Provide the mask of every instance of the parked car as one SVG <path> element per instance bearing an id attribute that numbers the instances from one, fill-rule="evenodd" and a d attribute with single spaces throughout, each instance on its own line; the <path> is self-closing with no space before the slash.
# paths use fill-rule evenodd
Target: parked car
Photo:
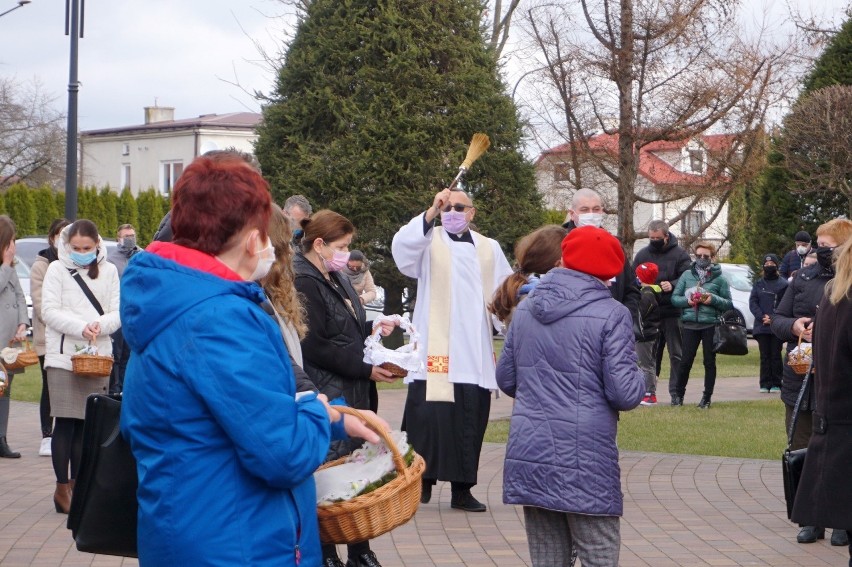
<path id="1" fill-rule="evenodd" d="M 33 304 L 31 295 L 30 276 L 30 268 L 20 256 L 16 254 L 16 259 L 15 266 L 18 278 L 20 282 L 23 291 L 25 295 L 28 315 L 30 322 L 32 321 L 33 311 Z"/>
<path id="2" fill-rule="evenodd" d="M 721 263 L 722 277 L 728 281 L 734 306 L 740 313 L 745 321 L 748 332 L 751 333 L 754 321 L 754 317 L 749 308 L 749 300 L 752 287 L 752 282 L 753 274 L 751 268 L 745 264 L 729 264 Z"/>
<path id="3" fill-rule="evenodd" d="M 378 315 L 382 314 L 384 309 L 385 292 L 382 286 L 376 286 L 376 298 L 371 302 L 364 305 L 367 321 L 374 321 Z M 408 295 L 408 288 L 405 288 L 403 292 L 403 301 L 407 303 Z M 407 311 L 403 314 L 408 314 L 410 318 L 413 313 Z"/>

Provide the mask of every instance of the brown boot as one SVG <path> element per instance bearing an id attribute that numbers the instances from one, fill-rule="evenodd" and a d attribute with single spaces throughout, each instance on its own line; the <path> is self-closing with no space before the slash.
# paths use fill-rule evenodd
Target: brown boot
<path id="1" fill-rule="evenodd" d="M 53 500 L 55 505 L 56 512 L 61 513 L 68 514 L 70 508 L 71 498 L 71 492 L 69 483 L 58 483 L 57 481 Z"/>

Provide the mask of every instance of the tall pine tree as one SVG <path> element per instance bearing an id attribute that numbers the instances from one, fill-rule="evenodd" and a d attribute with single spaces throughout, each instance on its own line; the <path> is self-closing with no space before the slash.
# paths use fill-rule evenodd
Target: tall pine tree
<path id="1" fill-rule="evenodd" d="M 413 285 L 396 270 L 390 251 L 391 238 L 402 225 L 430 205 L 434 194 L 449 184 L 464 156 L 473 133 L 484 132 L 491 138 L 492 148 L 470 169 L 466 189 L 472 193 L 478 212 L 475 222 L 483 233 L 498 240 L 508 252 L 517 239 L 541 223 L 543 214 L 532 165 L 520 154 L 522 127 L 512 100 L 505 95 L 493 53 L 489 50 L 480 27 L 482 3 L 477 0 L 313 0 L 307 10 L 279 72 L 271 104 L 266 107 L 255 152 L 280 204 L 291 194 L 303 193 L 316 208 L 331 208 L 351 219 L 358 229 L 355 245 L 366 252 L 378 283 L 386 288 L 386 312 L 401 312 L 402 287 Z"/>

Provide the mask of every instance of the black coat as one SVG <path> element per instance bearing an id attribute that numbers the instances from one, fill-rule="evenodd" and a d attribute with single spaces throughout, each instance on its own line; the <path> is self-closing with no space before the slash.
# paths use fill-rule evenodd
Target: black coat
<path id="1" fill-rule="evenodd" d="M 295 287 L 303 296 L 308 317 L 308 333 L 302 341 L 304 369 L 318 390 L 332 400 L 342 396 L 351 408 L 377 410 L 377 392 L 375 382 L 370 379 L 372 365 L 363 362 L 364 342 L 367 337 L 366 315 L 357 294 L 346 276 L 336 271 L 330 274 L 336 286 L 327 280 L 315 266 L 299 252 L 294 258 Z M 347 454 L 361 444 L 361 440 L 333 443 L 329 458 L 335 458 Z"/>
<path id="2" fill-rule="evenodd" d="M 656 251 L 649 245 L 638 251 L 633 262 L 633 269 L 644 262 L 652 262 L 658 266 L 659 271 L 656 284 L 665 281 L 671 282 L 673 291 L 676 286 L 681 275 L 692 267 L 692 261 L 686 250 L 679 246 L 677 236 L 670 232 L 668 241 L 661 251 Z M 682 311 L 671 304 L 672 292 L 661 292 L 659 300 L 661 318 L 679 318 Z"/>
<path id="3" fill-rule="evenodd" d="M 783 277 L 777 277 L 773 279 L 761 278 L 755 282 L 750 294 L 749 304 L 749 308 L 755 319 L 752 331 L 753 335 L 766 334 L 772 334 L 771 326 L 762 323 L 763 316 L 766 315 L 774 316 L 776 309 L 780 303 L 788 286 L 788 282 Z"/>
<path id="4" fill-rule="evenodd" d="M 826 298 L 821 301 L 814 331 L 814 391 L 813 430 L 791 519 L 801 525 L 820 526 L 852 530 L 852 418 L 852 309 L 852 301 L 847 297 L 835 306 Z"/>
<path id="5" fill-rule="evenodd" d="M 789 284 L 771 322 L 771 331 L 783 341 L 787 341 L 787 348 L 788 352 L 797 346 L 798 338 L 792 331 L 792 327 L 795 320 L 801 317 L 814 317 L 818 305 L 823 297 L 826 283 L 833 277 L 833 271 L 826 271 L 819 264 L 815 264 L 799 271 L 794 279 Z M 790 366 L 784 364 L 781 398 L 788 406 L 794 406 L 804 377 L 795 373 Z M 801 410 L 808 411 L 812 407 L 808 396 L 802 402 Z"/>
<path id="6" fill-rule="evenodd" d="M 640 289 L 640 297 L 639 306 L 637 312 L 634 316 L 634 337 L 637 342 L 646 342 L 651 340 L 655 340 L 659 333 L 659 328 L 661 323 L 659 301 L 660 291 L 651 286 L 643 285 Z"/>
<path id="7" fill-rule="evenodd" d="M 634 318 L 638 310 L 640 297 L 638 281 L 627 257 L 626 256 L 622 273 L 616 276 L 615 281 L 611 283 L 610 290 L 612 297 L 628 308 Z M 572 220 L 561 225 L 570 231 L 577 227 Z"/>

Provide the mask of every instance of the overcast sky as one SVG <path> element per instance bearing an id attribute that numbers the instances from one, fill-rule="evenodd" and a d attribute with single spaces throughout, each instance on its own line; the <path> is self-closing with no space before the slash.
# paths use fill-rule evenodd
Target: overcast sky
<path id="1" fill-rule="evenodd" d="M 141 124 L 143 120 L 143 106 L 174 106 L 176 118 L 187 118 L 203 114 L 259 110 L 259 105 L 237 87 L 225 82 L 237 79 L 247 89 L 269 91 L 274 77 L 269 71 L 252 63 L 260 58 L 253 39 L 274 52 L 283 35 L 284 20 L 270 17 L 282 12 L 281 4 L 272 0 L 87 0 L 85 19 L 85 37 L 80 42 L 79 75 L 81 86 L 79 97 L 79 128 L 85 130 Z M 69 60 L 69 38 L 64 35 L 65 0 L 33 0 L 30 4 L 0 18 L 0 76 L 13 76 L 22 81 L 39 79 L 45 92 L 55 97 L 55 106 L 64 112 L 66 108 Z M 788 0 L 806 14 L 837 17 L 849 0 Z M 745 7 L 760 14 L 767 5 L 777 23 L 786 13 L 785 0 L 742 0 Z M 0 0 L 0 12 L 14 6 L 17 0 Z"/>

